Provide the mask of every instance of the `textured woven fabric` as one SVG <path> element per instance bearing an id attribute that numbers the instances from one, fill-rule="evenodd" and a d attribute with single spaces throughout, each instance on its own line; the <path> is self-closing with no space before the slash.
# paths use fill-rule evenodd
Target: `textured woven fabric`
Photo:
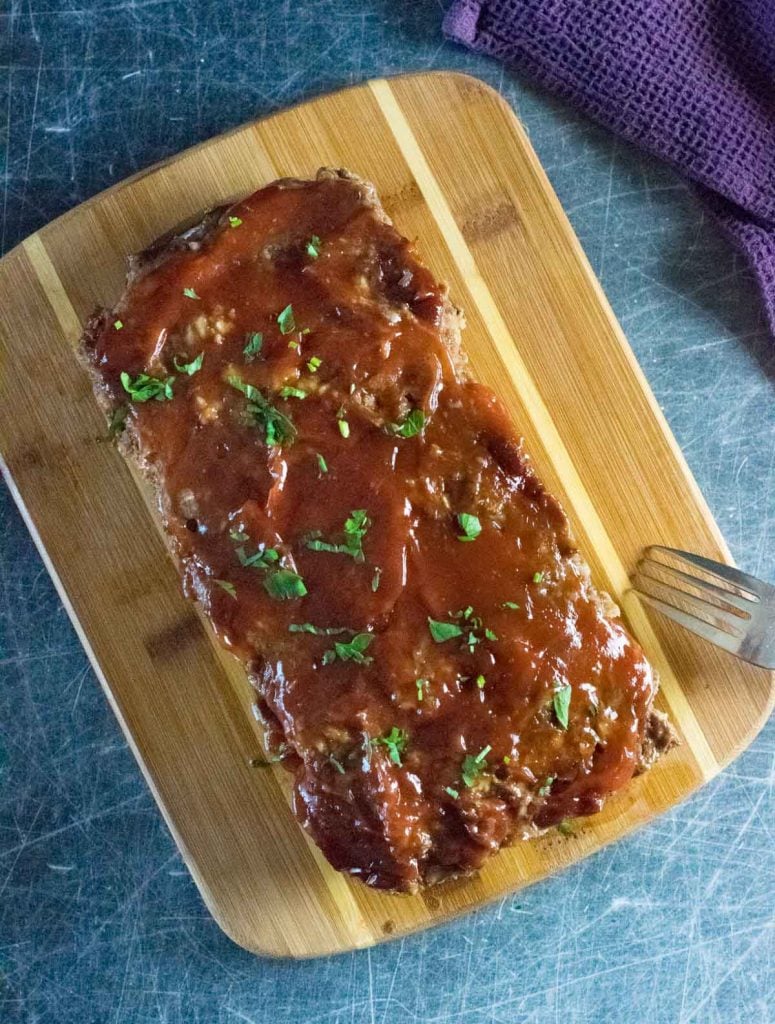
<path id="1" fill-rule="evenodd" d="M 694 182 L 727 234 L 745 252 L 760 285 L 769 321 L 775 333 L 775 0 L 455 0 L 444 21 L 445 35 L 514 65 L 616 131 L 672 163 Z"/>

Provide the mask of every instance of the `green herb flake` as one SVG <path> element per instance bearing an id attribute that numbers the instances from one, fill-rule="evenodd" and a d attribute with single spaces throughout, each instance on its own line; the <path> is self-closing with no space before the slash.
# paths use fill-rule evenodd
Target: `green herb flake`
<path id="1" fill-rule="evenodd" d="M 549 795 L 552 785 L 555 780 L 555 776 L 547 776 L 544 782 L 538 791 L 538 795 L 544 797 Z"/>
<path id="2" fill-rule="evenodd" d="M 557 831 L 562 835 L 567 837 L 573 835 L 574 833 L 571 823 L 567 820 L 562 820 L 557 826 Z"/>
<path id="3" fill-rule="evenodd" d="M 248 362 L 252 362 L 261 352 L 263 345 L 263 334 L 260 332 L 250 332 L 245 336 L 246 343 L 243 349 L 243 354 Z"/>
<path id="4" fill-rule="evenodd" d="M 461 770 L 461 777 L 465 786 L 469 788 L 473 787 L 486 766 L 486 758 L 493 748 L 487 744 L 477 755 L 467 755 L 464 759 Z"/>
<path id="5" fill-rule="evenodd" d="M 480 535 L 482 527 L 478 517 L 468 513 L 458 513 L 457 520 L 459 525 L 463 532 L 462 535 L 458 535 L 458 540 L 464 542 L 469 542 L 473 541 Z"/>
<path id="6" fill-rule="evenodd" d="M 454 799 L 459 799 L 459 794 L 458 790 L 457 790 L 452 787 L 448 786 L 449 787 L 445 787 L 444 792 Z"/>
<path id="7" fill-rule="evenodd" d="M 405 750 L 407 745 L 407 735 L 405 731 L 394 726 L 387 735 L 376 738 L 370 741 L 373 746 L 382 745 L 387 748 L 389 757 L 392 762 L 401 768 L 402 764 L 401 755 Z"/>
<path id="8" fill-rule="evenodd" d="M 479 674 L 476 679 L 476 684 L 479 689 L 482 690 L 486 687 L 486 678 L 483 674 Z"/>
<path id="9" fill-rule="evenodd" d="M 430 633 L 433 639 L 437 643 L 441 643 L 446 641 L 463 635 L 463 629 L 455 623 L 438 621 L 428 617 L 428 624 Z"/>
<path id="10" fill-rule="evenodd" d="M 343 541 L 339 543 L 334 543 L 321 540 L 319 536 L 312 536 L 306 543 L 307 548 L 314 551 L 345 554 L 360 562 L 365 560 L 363 549 L 363 540 L 371 524 L 365 509 L 352 510 L 343 527 Z"/>
<path id="11" fill-rule="evenodd" d="M 324 665 L 329 665 L 337 659 L 344 661 L 353 661 L 359 664 L 370 664 L 374 659 L 364 653 L 375 638 L 372 633 L 358 633 L 348 642 L 336 642 L 333 648 L 325 652 L 322 660 Z"/>
<path id="12" fill-rule="evenodd" d="M 316 457 L 319 469 L 321 474 L 328 474 L 328 469 L 327 462 L 321 453 L 317 453 Z"/>
<path id="13" fill-rule="evenodd" d="M 544 578 L 544 572 L 535 572 L 533 576 L 533 582 L 537 584 L 541 583 Z"/>
<path id="14" fill-rule="evenodd" d="M 484 633 L 486 639 L 492 641 L 497 641 L 498 639 L 497 635 L 489 628 L 485 628 Z"/>
<path id="15" fill-rule="evenodd" d="M 346 420 L 342 418 L 338 418 L 338 428 L 341 435 L 345 439 L 349 438 L 350 434 L 350 429 L 349 424 Z"/>
<path id="16" fill-rule="evenodd" d="M 290 303 L 277 315 L 277 322 L 282 335 L 287 335 L 296 332 L 296 326 L 293 308 Z"/>
<path id="17" fill-rule="evenodd" d="M 417 698 L 418 702 L 423 702 L 424 698 L 424 690 L 428 688 L 429 683 L 430 682 L 426 679 L 419 678 L 415 680 L 415 684 L 417 691 Z"/>
<path id="18" fill-rule="evenodd" d="M 201 352 L 195 359 L 187 363 L 178 363 L 177 357 L 173 357 L 173 364 L 176 370 L 181 373 L 189 376 L 193 375 L 200 370 L 203 364 L 204 352 Z"/>
<path id="19" fill-rule="evenodd" d="M 315 259 L 319 257 L 321 245 L 322 245 L 321 240 L 317 235 L 312 235 L 305 247 L 307 253 L 310 258 Z"/>
<path id="20" fill-rule="evenodd" d="M 506 601 L 502 603 L 502 608 L 512 610 L 519 610 L 520 606 L 516 603 L 511 601 Z"/>
<path id="21" fill-rule="evenodd" d="M 119 331 L 119 330 L 123 329 L 124 325 L 122 321 L 120 319 L 116 319 L 113 325 L 115 330 Z"/>
<path id="22" fill-rule="evenodd" d="M 289 600 L 304 597 L 307 593 L 307 589 L 301 576 L 289 569 L 280 569 L 267 575 L 263 582 L 264 587 L 270 597 L 276 600 Z"/>
<path id="23" fill-rule="evenodd" d="M 317 356 L 312 356 L 306 365 L 308 369 L 311 373 L 316 373 L 322 363 L 322 359 Z"/>
<path id="24" fill-rule="evenodd" d="M 290 398 L 296 398 L 303 401 L 307 396 L 307 393 L 301 389 L 291 386 L 284 386 L 280 392 L 280 396 L 285 399 Z"/>
<path id="25" fill-rule="evenodd" d="M 377 592 L 380 586 L 381 581 L 382 567 L 376 567 L 372 578 L 371 585 L 372 592 Z"/>
<path id="26" fill-rule="evenodd" d="M 280 555 L 276 549 L 262 546 L 252 555 L 248 555 L 244 547 L 242 545 L 236 549 L 236 553 L 241 565 L 246 568 L 270 569 L 280 560 Z"/>
<path id="27" fill-rule="evenodd" d="M 222 579 L 216 579 L 213 581 L 235 600 L 237 599 L 236 589 L 233 583 Z"/>
<path id="28" fill-rule="evenodd" d="M 405 438 L 410 438 L 416 436 L 422 432 L 426 422 L 426 417 L 424 413 L 421 409 L 412 409 L 400 423 L 391 424 L 390 428 L 392 432 L 398 436 Z"/>
<path id="29" fill-rule="evenodd" d="M 288 344 L 287 348 L 297 351 L 300 349 L 300 344 L 298 340 L 291 340 Z"/>
<path id="30" fill-rule="evenodd" d="M 572 692 L 572 688 L 570 684 L 566 684 L 556 691 L 553 696 L 553 704 L 554 712 L 558 722 L 563 729 L 567 730 L 569 722 L 569 710 Z"/>
<path id="31" fill-rule="evenodd" d="M 188 287 L 183 289 L 184 296 L 190 299 L 200 299 L 200 297 L 193 288 Z"/>
<path id="32" fill-rule="evenodd" d="M 318 627 L 311 623 L 290 623 L 287 630 L 292 633 L 305 633 L 313 635 L 322 636 L 340 635 L 345 634 L 355 635 L 356 631 L 346 627 Z"/>
<path id="33" fill-rule="evenodd" d="M 341 774 L 345 774 L 345 769 L 339 760 L 330 754 L 328 759 L 337 772 Z"/>
<path id="34" fill-rule="evenodd" d="M 233 229 L 241 226 L 243 222 L 242 219 L 236 216 L 229 216 L 228 220 L 231 228 Z"/>
<path id="35" fill-rule="evenodd" d="M 258 388 L 244 382 L 238 377 L 233 376 L 228 378 L 228 383 L 234 388 L 244 394 L 247 399 L 247 406 L 248 412 L 255 424 L 264 430 L 267 445 L 272 446 L 291 442 L 295 439 L 296 433 L 295 427 L 291 419 L 271 405 Z"/>
<path id="36" fill-rule="evenodd" d="M 234 530 L 230 530 L 229 535 L 231 540 L 237 543 L 246 543 L 249 539 L 248 534 L 242 531 Z"/>
<path id="37" fill-rule="evenodd" d="M 111 440 L 121 433 L 125 429 L 127 415 L 129 410 L 127 404 L 122 404 L 114 409 L 109 420 L 107 438 Z"/>
<path id="38" fill-rule="evenodd" d="M 502 759 L 504 764 L 506 765 L 510 764 L 512 758 L 508 755 L 504 755 L 503 759 Z"/>
<path id="39" fill-rule="evenodd" d="M 153 377 L 142 373 L 133 379 L 128 373 L 122 372 L 120 377 L 123 388 L 135 402 L 144 402 L 154 399 L 158 401 L 171 400 L 173 396 L 173 388 L 174 376 L 163 379 Z"/>

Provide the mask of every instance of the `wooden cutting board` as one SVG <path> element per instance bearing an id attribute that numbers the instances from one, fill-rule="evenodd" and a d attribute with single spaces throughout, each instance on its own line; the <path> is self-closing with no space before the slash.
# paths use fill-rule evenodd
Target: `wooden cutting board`
<path id="1" fill-rule="evenodd" d="M 110 189 L 31 236 L 0 262 L 0 436 L 7 480 L 131 746 L 208 907 L 228 935 L 251 951 L 297 958 L 360 947 L 442 921 L 522 887 L 598 849 L 676 803 L 713 775 L 752 740 L 773 705 L 772 677 L 647 614 L 628 590 L 628 578 L 644 545 L 661 542 L 728 561 L 729 554 L 521 126 L 498 95 L 474 78 L 446 73 L 377 81 L 329 96 L 230 132 Z M 545 483 L 562 500 L 597 583 L 619 600 L 636 635 L 662 676 L 661 702 L 682 734 L 683 745 L 567 837 L 557 832 L 500 853 L 473 879 L 444 884 L 421 897 L 375 893 L 332 870 L 298 827 L 289 811 L 290 785 L 284 770 L 250 767 L 261 749 L 244 672 L 215 642 L 197 612 L 183 598 L 146 489 L 109 442 L 85 373 L 72 355 L 84 321 L 97 305 L 112 305 L 123 287 L 125 256 L 209 207 L 250 192 L 279 176 L 310 176 L 321 165 L 346 166 L 375 182 L 387 211 L 467 313 L 465 344 L 475 375 L 504 398 Z"/>

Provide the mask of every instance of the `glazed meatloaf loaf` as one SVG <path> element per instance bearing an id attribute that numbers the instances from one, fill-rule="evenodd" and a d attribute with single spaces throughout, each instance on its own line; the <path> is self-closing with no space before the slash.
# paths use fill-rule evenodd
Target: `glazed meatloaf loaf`
<path id="1" fill-rule="evenodd" d="M 657 685 L 653 670 L 578 556 L 565 514 L 537 479 L 502 402 L 468 377 L 460 344 L 461 315 L 383 212 L 373 187 L 344 171 L 321 170 L 313 181 L 280 180 L 131 260 L 126 289 L 114 309 L 96 314 L 86 329 L 82 350 L 119 443 L 151 479 L 185 592 L 204 609 L 222 642 L 244 663 L 255 690 L 270 759 L 279 760 L 295 777 L 295 813 L 335 867 L 378 887 L 405 892 L 476 868 L 498 848 L 577 816 L 591 814 L 673 741 L 670 726 L 652 707 Z"/>

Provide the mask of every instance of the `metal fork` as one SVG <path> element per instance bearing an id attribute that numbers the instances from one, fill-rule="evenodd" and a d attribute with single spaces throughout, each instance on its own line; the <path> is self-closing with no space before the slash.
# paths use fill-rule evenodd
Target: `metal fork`
<path id="1" fill-rule="evenodd" d="M 651 546 L 644 551 L 633 580 L 634 588 L 644 601 L 694 633 L 742 659 L 764 668 L 775 669 L 775 588 L 737 569 L 685 551 L 659 546 Z"/>

